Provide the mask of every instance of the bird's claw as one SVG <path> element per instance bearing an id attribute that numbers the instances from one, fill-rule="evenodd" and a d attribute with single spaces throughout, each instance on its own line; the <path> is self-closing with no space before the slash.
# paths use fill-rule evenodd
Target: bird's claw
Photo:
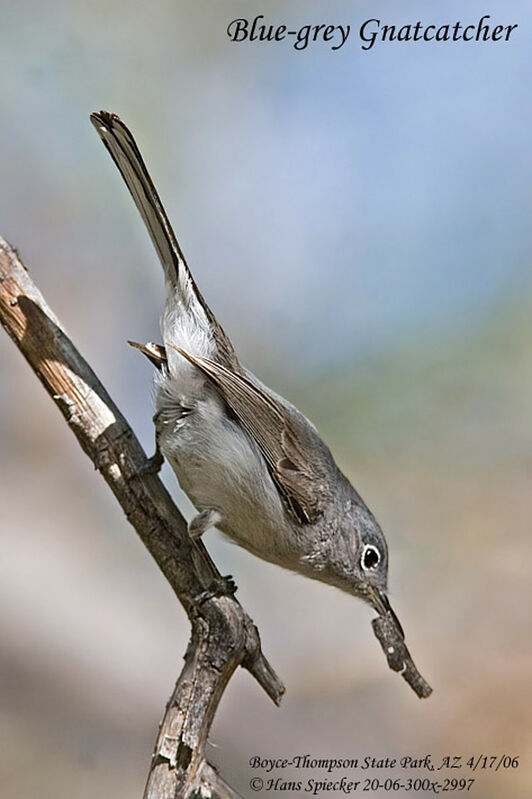
<path id="1" fill-rule="evenodd" d="M 206 589 L 193 598 L 190 604 L 191 609 L 197 608 L 205 602 L 215 597 L 228 596 L 232 596 L 237 592 L 237 587 L 231 575 L 226 575 L 218 579 L 217 579 Z"/>
<path id="2" fill-rule="evenodd" d="M 153 456 L 147 459 L 143 465 L 138 469 L 138 476 L 143 477 L 149 475 L 155 475 L 159 473 L 164 462 L 164 457 L 160 450 L 156 450 Z"/>

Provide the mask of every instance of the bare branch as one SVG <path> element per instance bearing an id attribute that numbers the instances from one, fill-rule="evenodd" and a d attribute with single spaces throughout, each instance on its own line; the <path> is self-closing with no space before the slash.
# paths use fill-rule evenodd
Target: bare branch
<path id="1" fill-rule="evenodd" d="M 141 472 L 147 458 L 132 430 L 92 370 L 76 349 L 31 279 L 14 249 L 0 237 L 0 320 L 61 412 L 85 452 L 105 479 L 137 533 L 152 555 L 189 615 L 193 629 L 183 669 L 167 707 L 157 738 L 145 792 L 144 799 L 166 799 L 204 794 L 223 799 L 238 796 L 204 759 L 206 739 L 222 694 L 236 667 L 241 665 L 251 673 L 277 705 L 284 691 L 282 684 L 262 653 L 258 631 L 234 596 L 215 596 L 199 604 L 193 601 L 221 578 L 201 542 L 193 542 L 187 533 L 186 524 L 158 477 Z"/>

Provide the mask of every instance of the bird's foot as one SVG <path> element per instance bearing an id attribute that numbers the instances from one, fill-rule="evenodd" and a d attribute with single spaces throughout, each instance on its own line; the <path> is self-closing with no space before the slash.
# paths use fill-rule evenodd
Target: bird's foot
<path id="1" fill-rule="evenodd" d="M 157 448 L 153 456 L 147 459 L 143 465 L 139 469 L 137 474 L 141 477 L 149 475 L 155 475 L 159 473 L 164 462 L 164 457 L 160 449 Z"/>
<path id="2" fill-rule="evenodd" d="M 190 606 L 191 609 L 196 608 L 205 602 L 215 597 L 228 596 L 232 596 L 237 592 L 237 587 L 231 575 L 227 575 L 215 580 L 208 588 L 201 592 L 191 601 Z"/>

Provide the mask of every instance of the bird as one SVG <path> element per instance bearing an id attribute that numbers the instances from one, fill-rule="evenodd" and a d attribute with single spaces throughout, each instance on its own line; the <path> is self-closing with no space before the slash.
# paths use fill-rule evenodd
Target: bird
<path id="1" fill-rule="evenodd" d="M 261 559 L 338 588 L 370 605 L 378 614 L 371 624 L 392 669 L 401 673 L 419 697 L 428 696 L 432 690 L 416 669 L 405 643 L 404 632 L 390 604 L 387 593 L 388 549 L 384 533 L 372 512 L 338 466 L 315 426 L 294 405 L 265 385 L 241 363 L 230 340 L 201 293 L 193 277 L 132 133 L 116 114 L 102 111 L 91 114 L 91 121 L 122 176 L 144 221 L 164 271 L 166 300 L 161 319 L 162 345 L 132 343 L 157 367 L 155 375 L 155 411 L 156 451 L 149 466 L 157 470 L 166 458 L 197 512 L 187 526 L 191 538 L 198 539 L 213 526 L 232 541 Z"/>

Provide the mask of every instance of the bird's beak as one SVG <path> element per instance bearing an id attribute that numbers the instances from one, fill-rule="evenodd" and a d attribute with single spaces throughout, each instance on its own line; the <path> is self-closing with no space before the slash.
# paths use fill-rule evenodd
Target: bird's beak
<path id="1" fill-rule="evenodd" d="M 370 584 L 369 589 L 371 603 L 377 612 L 382 617 L 390 617 L 403 641 L 405 636 L 402 626 L 391 606 L 387 595 Z"/>
<path id="2" fill-rule="evenodd" d="M 379 615 L 383 616 L 386 615 L 390 606 L 387 595 L 368 582 L 368 589 L 370 602 Z"/>

